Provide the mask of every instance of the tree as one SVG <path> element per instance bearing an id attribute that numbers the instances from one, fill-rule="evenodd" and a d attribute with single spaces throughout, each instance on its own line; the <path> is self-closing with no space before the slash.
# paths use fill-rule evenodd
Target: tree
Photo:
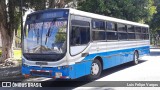
<path id="1" fill-rule="evenodd" d="M 17 25 L 20 19 L 15 17 L 19 17 L 20 15 L 18 11 L 19 4 L 18 7 L 16 3 L 18 1 L 16 0 L 8 0 L 8 5 L 6 5 L 6 0 L 0 0 L 0 31 L 2 35 L 1 34 L 2 42 L 2 51 L 1 62 L 3 62 L 8 58 L 12 58 L 13 56 L 13 50 L 12 46 L 13 42 L 13 38 L 15 29 L 18 28 Z"/>
<path id="2" fill-rule="evenodd" d="M 2 39 L 2 53 L 1 57 L 0 62 L 4 62 L 6 59 L 14 57 L 13 56 L 13 41 L 14 31 L 16 31 L 20 25 L 20 16 L 21 18 L 20 4 L 21 0 L 0 0 L 0 31 L 2 35 L 1 37 Z M 25 8 L 29 8 L 33 9 L 37 11 L 38 10 L 42 10 L 46 9 L 47 6 L 49 6 L 49 8 L 53 8 L 58 7 L 56 8 L 61 8 L 65 7 L 66 4 L 72 1 L 73 0 L 37 0 L 39 1 L 35 0 L 23 0 L 23 7 Z M 6 4 L 7 1 L 7 6 Z M 47 5 L 48 4 L 50 5 Z"/>
<path id="3" fill-rule="evenodd" d="M 23 0 L 23 7 L 27 9 L 30 8 L 35 10 L 35 11 L 39 10 L 43 10 L 46 9 L 46 1 L 48 0 L 37 0 L 39 1 L 35 0 Z M 53 1 L 54 1 L 55 0 L 53 0 Z"/>
<path id="4" fill-rule="evenodd" d="M 49 8 L 64 8 L 66 4 L 67 4 L 72 1 L 74 0 L 50 0 L 48 1 L 49 5 Z"/>
<path id="5" fill-rule="evenodd" d="M 155 5 L 157 8 L 157 12 L 158 13 L 154 14 L 153 18 L 150 23 L 150 24 L 152 31 L 160 30 L 160 24 L 159 26 L 160 22 L 160 0 L 155 0 Z"/>
<path id="6" fill-rule="evenodd" d="M 78 4 L 78 9 L 94 13 L 110 16 L 114 17 L 128 20 L 132 21 L 139 22 L 143 23 L 148 22 L 150 21 L 153 15 L 156 11 L 156 7 L 152 4 L 154 4 L 153 0 L 84 0 Z"/>
<path id="7" fill-rule="evenodd" d="M 1 57 L 0 62 L 5 62 L 5 60 L 9 58 L 13 58 L 13 41 L 14 31 L 18 29 L 18 27 L 20 24 L 20 18 L 18 17 L 21 17 L 20 10 L 19 12 L 20 4 L 20 0 L 0 0 L 0 29 L 2 41 L 2 53 Z M 32 2 L 33 0 L 30 0 L 31 4 L 37 2 L 37 0 L 34 0 L 36 2 Z M 40 3 L 36 5 L 38 9 L 38 5 L 40 5 Z M 26 0 L 23 1 L 28 2 L 29 0 L 27 1 L 28 0 L 24 1 Z"/>
<path id="8" fill-rule="evenodd" d="M 158 41 L 157 39 L 158 35 L 157 31 L 158 32 L 157 30 L 160 30 L 160 24 L 159 26 L 160 22 L 160 0 L 154 0 L 155 3 L 154 3 L 157 8 L 156 9 L 157 13 L 153 15 L 153 17 L 151 21 L 152 22 L 149 22 L 151 34 L 151 43 L 154 43 L 152 44 L 157 45 L 156 41 L 157 43 Z"/>
<path id="9" fill-rule="evenodd" d="M 23 4 L 25 8 L 26 7 L 30 8 L 35 9 L 35 11 L 39 10 L 43 10 L 47 8 L 64 8 L 66 4 L 67 4 L 72 1 L 74 0 L 37 0 L 39 1 L 35 0 L 23 0 Z"/>

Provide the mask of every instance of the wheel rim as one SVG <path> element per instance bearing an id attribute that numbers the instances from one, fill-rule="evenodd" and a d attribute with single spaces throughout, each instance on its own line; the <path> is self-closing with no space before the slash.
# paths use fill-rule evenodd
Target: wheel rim
<path id="1" fill-rule="evenodd" d="M 137 65 L 138 61 L 138 57 L 136 53 L 134 59 L 135 57 L 135 62 Z"/>
<path id="2" fill-rule="evenodd" d="M 97 63 L 93 63 L 92 65 L 91 74 L 93 75 L 97 75 L 99 71 L 99 67 Z"/>

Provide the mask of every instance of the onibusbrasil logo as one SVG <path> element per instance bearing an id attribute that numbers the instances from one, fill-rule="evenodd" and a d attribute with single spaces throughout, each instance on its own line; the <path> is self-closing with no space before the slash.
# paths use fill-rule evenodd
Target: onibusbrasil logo
<path id="1" fill-rule="evenodd" d="M 41 83 L 33 82 L 2 82 L 2 87 L 42 87 Z"/>

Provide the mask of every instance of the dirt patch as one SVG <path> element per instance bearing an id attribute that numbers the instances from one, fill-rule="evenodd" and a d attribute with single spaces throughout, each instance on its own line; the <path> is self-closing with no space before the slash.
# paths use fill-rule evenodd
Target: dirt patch
<path id="1" fill-rule="evenodd" d="M 1 82 L 3 80 L 11 80 L 13 78 L 18 77 L 22 77 L 21 72 L 21 62 L 8 60 L 4 63 L 1 63 L 0 66 L 0 78 Z"/>

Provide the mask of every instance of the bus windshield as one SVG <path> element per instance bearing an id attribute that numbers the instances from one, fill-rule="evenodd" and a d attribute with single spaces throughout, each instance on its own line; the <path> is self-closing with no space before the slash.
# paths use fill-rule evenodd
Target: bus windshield
<path id="1" fill-rule="evenodd" d="M 56 20 L 34 21 L 36 22 L 27 23 L 24 30 L 24 43 L 23 52 L 26 53 L 33 53 L 50 54 L 61 54 L 65 53 L 66 49 L 66 36 L 67 24 L 67 20 L 63 19 L 56 19 Z"/>

